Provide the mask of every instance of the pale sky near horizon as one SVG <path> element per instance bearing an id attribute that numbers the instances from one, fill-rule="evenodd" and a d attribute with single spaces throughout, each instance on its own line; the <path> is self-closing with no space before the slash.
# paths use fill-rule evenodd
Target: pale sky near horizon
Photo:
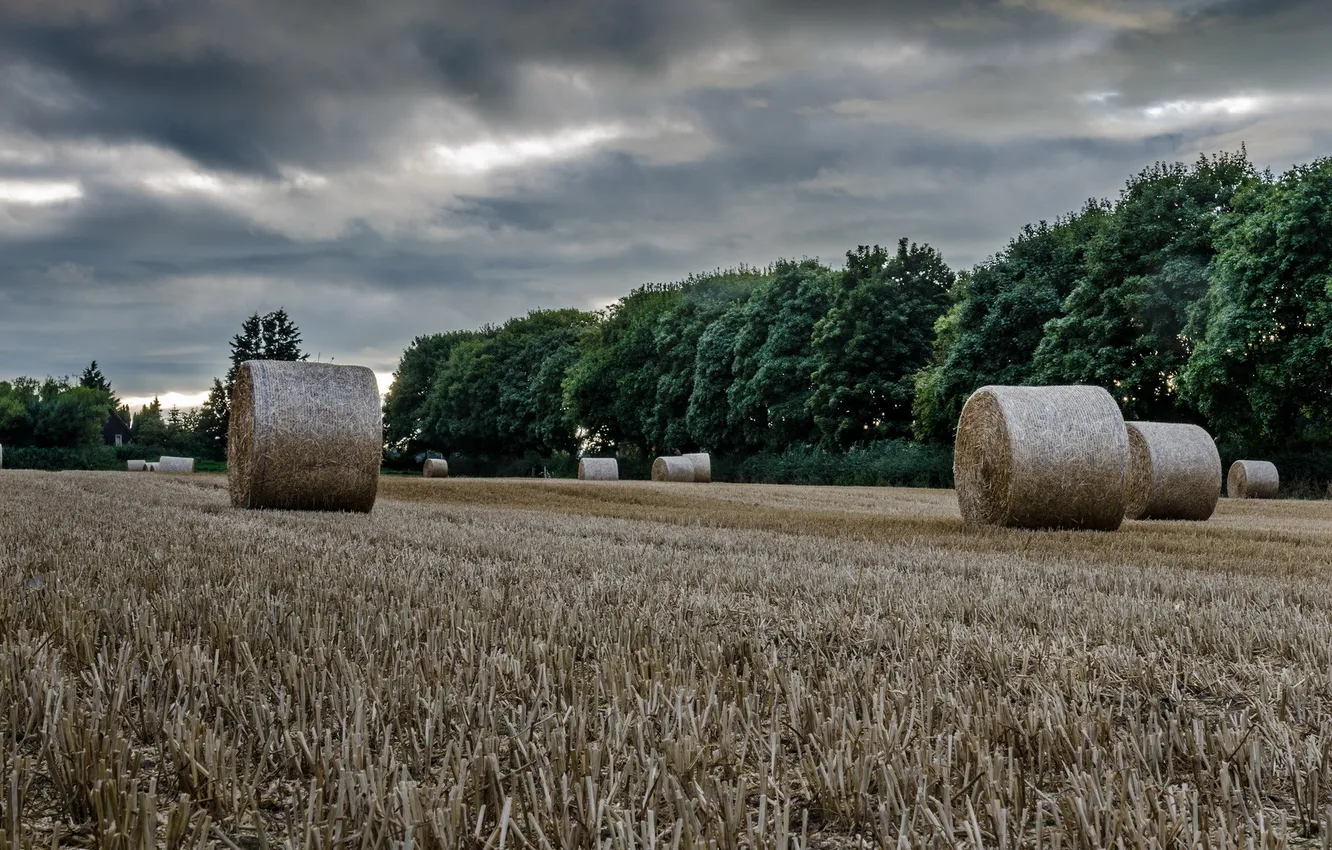
<path id="1" fill-rule="evenodd" d="M 227 342 L 247 315 L 284 306 L 300 326 L 312 356 L 370 366 L 386 381 L 403 349 L 416 335 L 499 322 L 538 307 L 598 308 L 639 285 L 721 267 L 810 255 L 838 265 L 847 248 L 906 237 L 935 245 L 954 268 L 966 268 L 1001 249 L 1022 225 L 1075 210 L 1089 197 L 1114 197 L 1130 175 L 1151 164 L 1246 146 L 1256 165 L 1280 170 L 1332 153 L 1332 4 L 1299 0 L 570 0 L 387 0 L 328 3 L 323 0 L 0 0 L 0 378 L 76 374 L 95 358 L 123 399 L 192 405 L 226 367 Z"/>

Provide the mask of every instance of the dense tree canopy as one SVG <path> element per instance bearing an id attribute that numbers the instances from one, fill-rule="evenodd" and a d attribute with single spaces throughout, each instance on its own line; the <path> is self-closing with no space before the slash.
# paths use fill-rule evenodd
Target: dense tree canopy
<path id="1" fill-rule="evenodd" d="M 493 328 L 418 338 L 405 354 L 385 412 L 389 444 L 402 448 L 485 454 L 531 451 L 608 451 L 628 458 L 699 449 L 730 456 L 861 449 L 908 437 L 947 445 L 966 397 L 984 384 L 1090 383 L 1110 389 L 1130 418 L 1201 422 L 1239 448 L 1283 445 L 1332 446 L 1332 165 L 1323 160 L 1277 178 L 1256 172 L 1243 151 L 1201 157 L 1191 165 L 1158 163 L 1131 178 L 1115 201 L 1092 199 L 1075 213 L 1023 227 L 1000 253 L 958 275 L 932 247 L 901 239 L 894 249 L 861 245 L 835 270 L 815 260 L 780 260 L 764 270 L 742 269 L 639 287 L 597 315 L 555 310 Z"/>

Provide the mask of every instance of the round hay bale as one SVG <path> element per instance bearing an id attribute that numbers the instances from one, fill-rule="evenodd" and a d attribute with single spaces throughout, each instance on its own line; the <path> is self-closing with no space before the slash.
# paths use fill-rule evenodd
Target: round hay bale
<path id="1" fill-rule="evenodd" d="M 370 512 L 376 500 L 383 443 L 380 400 L 375 375 L 369 368 L 305 362 L 248 361 L 240 365 L 233 388 L 228 437 L 228 477 L 232 502 L 235 507 Z"/>
<path id="2" fill-rule="evenodd" d="M 1236 460 L 1230 468 L 1227 477 L 1227 495 L 1232 498 L 1276 498 L 1279 488 L 1279 475 L 1276 466 L 1268 461 Z"/>
<path id="3" fill-rule="evenodd" d="M 618 481 L 618 461 L 614 458 L 581 458 L 578 464 L 578 479 L 593 481 Z"/>
<path id="4" fill-rule="evenodd" d="M 698 483 L 711 483 L 711 470 L 710 455 L 707 453 L 688 453 L 681 456 L 688 459 L 694 464 L 695 470 L 695 474 L 694 481 Z"/>
<path id="5" fill-rule="evenodd" d="M 192 474 L 194 471 L 195 462 L 194 458 L 182 458 L 178 457 L 162 456 L 157 465 L 156 470 L 163 473 L 184 474 Z"/>
<path id="6" fill-rule="evenodd" d="M 694 463 L 686 457 L 680 456 L 664 456 L 654 459 L 651 471 L 651 477 L 653 481 L 664 481 L 693 483 L 696 479 L 696 468 Z"/>
<path id="7" fill-rule="evenodd" d="M 158 468 L 158 462 L 146 462 L 145 465 L 145 471 L 152 472 L 156 472 Z"/>
<path id="8" fill-rule="evenodd" d="M 956 436 L 954 470 L 959 505 L 964 521 L 1011 527 L 1117 530 L 1124 517 L 1128 440 L 1123 417 L 1114 399 L 1103 388 L 1087 386 L 1024 387 L 988 386 L 976 390 L 963 407 Z"/>
<path id="9" fill-rule="evenodd" d="M 1145 422 L 1130 422 L 1126 424 L 1129 441 L 1129 461 L 1127 479 L 1126 518 L 1206 521 L 1214 511 L 1221 491 L 1221 460 L 1214 441 L 1204 428 L 1188 424 Z"/>
<path id="10" fill-rule="evenodd" d="M 426 478 L 448 478 L 448 464 L 446 459 L 438 458 L 427 458 L 424 463 L 423 468 L 423 476 Z"/>
<path id="11" fill-rule="evenodd" d="M 147 465 L 145 461 L 141 460 L 127 460 L 127 471 L 132 472 L 139 472 L 146 471 Z"/>

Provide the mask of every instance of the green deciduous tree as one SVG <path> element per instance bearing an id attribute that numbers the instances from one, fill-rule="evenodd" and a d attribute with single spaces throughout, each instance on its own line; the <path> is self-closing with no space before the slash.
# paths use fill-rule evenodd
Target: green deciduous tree
<path id="1" fill-rule="evenodd" d="M 813 391 L 812 375 L 818 364 L 811 338 L 816 323 L 824 317 L 830 303 L 836 273 L 814 260 L 781 261 L 775 265 L 771 281 L 756 290 L 745 304 L 735 342 L 734 379 L 728 393 L 730 423 L 739 430 L 748 448 L 775 450 L 817 442 L 814 419 L 808 403 Z"/>
<path id="2" fill-rule="evenodd" d="M 812 340 L 818 361 L 812 377 L 815 389 L 809 400 L 825 448 L 842 450 L 876 440 L 909 437 L 916 374 L 929 360 L 935 323 L 947 307 L 955 277 L 936 250 L 901 239 L 894 255 L 879 246 L 862 246 L 847 254 L 846 269 L 837 278 L 827 315 L 814 326 Z"/>
<path id="3" fill-rule="evenodd" d="M 1294 168 L 1275 182 L 1252 182 L 1236 195 L 1230 212 L 1219 219 L 1214 232 L 1218 254 L 1211 266 L 1211 285 L 1206 299 L 1200 303 L 1192 326 L 1204 336 L 1181 379 L 1184 398 L 1207 417 L 1215 431 L 1230 444 L 1255 450 L 1332 445 L 1332 159 Z"/>
<path id="4" fill-rule="evenodd" d="M 473 331 L 456 331 L 416 337 L 403 354 L 384 402 L 384 424 L 386 445 L 407 453 L 417 453 L 427 448 L 422 439 L 426 413 L 425 406 L 435 376 L 458 344 L 479 340 L 483 335 Z"/>
<path id="5" fill-rule="evenodd" d="M 1085 250 L 1108 217 L 1108 205 L 1091 200 L 1078 214 L 1054 222 L 1025 226 L 1000 254 L 973 269 L 946 326 L 953 338 L 946 351 L 935 354 L 942 362 L 917 378 L 918 394 L 914 404 L 915 419 L 913 429 L 918 439 L 951 443 L 963 402 L 976 389 L 987 384 L 1022 385 L 1035 380 L 1032 358 L 1043 337 L 1045 323 L 1061 315 L 1063 302 L 1083 273 Z"/>
<path id="6" fill-rule="evenodd" d="M 591 325 L 579 342 L 579 357 L 569 368 L 564 384 L 566 404 L 572 418 L 584 428 L 589 448 L 596 450 L 616 449 L 622 451 L 649 454 L 656 448 L 653 438 L 658 385 L 656 332 L 659 319 L 674 309 L 682 300 L 679 285 L 648 285 L 635 290 L 605 310 L 600 321 Z"/>
<path id="7" fill-rule="evenodd" d="M 456 342 L 436 373 L 422 408 L 419 441 L 442 452 L 497 457 L 520 456 L 528 451 L 542 453 L 576 450 L 576 425 L 564 404 L 563 373 L 575 359 L 577 342 L 596 319 L 591 313 L 571 309 L 538 311 L 505 323 L 502 327 L 485 329 L 474 339 Z"/>
<path id="8" fill-rule="evenodd" d="M 1189 312 L 1209 287 L 1206 270 L 1214 254 L 1212 226 L 1228 209 L 1236 190 L 1257 177 L 1244 152 L 1200 158 L 1194 166 L 1157 164 L 1130 180 L 1113 212 L 1088 247 L 1083 274 L 1063 305 L 1063 315 L 1048 323 L 1033 362 L 1040 382 L 1100 384 L 1113 392 L 1128 418 L 1174 421 L 1194 416 L 1177 398 L 1178 377 L 1192 352 L 1193 342 L 1186 333 Z"/>

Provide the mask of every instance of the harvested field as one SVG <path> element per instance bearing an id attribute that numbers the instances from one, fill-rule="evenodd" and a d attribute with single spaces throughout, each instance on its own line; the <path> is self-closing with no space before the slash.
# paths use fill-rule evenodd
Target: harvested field
<path id="1" fill-rule="evenodd" d="M 1236 847 L 1325 846 L 1332 788 L 1332 503 L 1222 500 L 1211 522 L 1126 522 L 1118 533 L 963 527 L 951 491 L 750 486 L 384 478 L 371 515 L 232 510 L 223 476 L 149 478 L 116 474 L 0 472 L 0 846 L 424 847 Z"/>

